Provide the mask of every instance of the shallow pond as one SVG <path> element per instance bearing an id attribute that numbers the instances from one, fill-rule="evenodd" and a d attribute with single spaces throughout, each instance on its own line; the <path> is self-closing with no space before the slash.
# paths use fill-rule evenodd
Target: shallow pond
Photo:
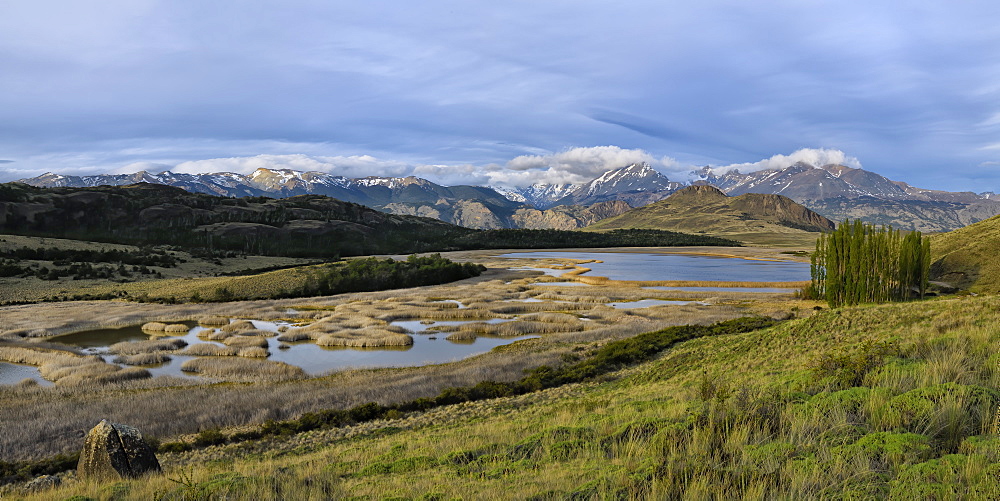
<path id="1" fill-rule="evenodd" d="M 686 280 L 697 281 L 748 282 L 769 282 L 804 281 L 810 279 L 810 265 L 806 263 L 783 261 L 762 261 L 723 257 L 677 254 L 661 254 L 590 252 L 533 251 L 508 253 L 501 256 L 508 258 L 539 258 L 556 259 L 599 260 L 604 262 L 593 262 L 580 265 L 593 270 L 585 275 L 607 277 L 613 280 L 652 281 Z"/>
<path id="2" fill-rule="evenodd" d="M 9 363 L 5 362 L 0 362 L 0 385 L 9 385 L 18 383 L 25 379 L 30 379 L 35 381 L 44 386 L 49 386 L 53 384 L 41 377 L 38 368 L 33 366 Z"/>
<path id="3" fill-rule="evenodd" d="M 786 288 L 744 287 L 680 287 L 658 286 L 644 287 L 642 289 L 669 291 L 696 292 L 739 292 L 762 293 L 793 293 L 798 289 Z"/>
<path id="4" fill-rule="evenodd" d="M 686 305 L 691 303 L 692 301 L 669 300 L 649 299 L 642 299 L 644 300 L 631 301 L 615 302 L 605 303 L 609 306 L 619 309 L 633 309 L 664 305 Z"/>
<path id="5" fill-rule="evenodd" d="M 446 340 L 447 333 L 436 335 L 413 334 L 413 345 L 373 348 L 335 347 L 322 347 L 311 341 L 283 343 L 290 347 L 284 350 L 277 348 L 281 343 L 274 337 L 262 338 L 268 341 L 269 360 L 282 362 L 300 367 L 310 375 L 319 375 L 334 371 L 353 368 L 396 367 L 408 367 L 451 362 L 489 351 L 495 347 L 538 336 L 523 336 L 512 338 L 493 338 L 483 337 L 455 342 Z M 105 329 L 53 337 L 47 341 L 70 345 L 81 349 L 86 353 L 99 355 L 110 362 L 116 357 L 108 352 L 108 346 L 119 342 L 142 341 L 153 338 L 141 330 L 140 325 L 115 329 Z M 181 365 L 193 356 L 169 354 L 172 359 L 165 363 L 152 366 L 143 366 L 155 376 L 167 375 L 185 377 L 199 377 L 180 370 Z M 221 342 L 206 340 L 198 337 L 198 333 L 209 329 L 186 323 L 190 328 L 186 334 L 159 338 L 164 339 L 182 339 L 190 345 L 198 343 L 207 343 L 224 346 Z M 395 322 L 417 333 L 435 325 L 460 325 L 473 321 L 450 321 L 422 324 L 418 321 L 406 322 Z M 284 323 L 250 320 L 257 329 L 276 332 Z M 4 384 L 13 384 L 28 376 L 21 376 L 8 382 L 13 376 L 0 380 Z M 0 366 L 0 376 L 14 370 Z M 36 368 L 28 366 L 15 366 L 33 370 L 36 377 L 38 373 Z M 502 319 L 491 319 L 491 323 L 509 321 Z"/>

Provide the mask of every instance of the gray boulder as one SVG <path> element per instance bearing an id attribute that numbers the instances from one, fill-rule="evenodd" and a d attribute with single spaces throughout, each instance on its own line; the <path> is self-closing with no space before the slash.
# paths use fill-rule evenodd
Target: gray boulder
<path id="1" fill-rule="evenodd" d="M 78 476 L 82 479 L 95 478 L 99 479 L 134 478 L 150 472 L 160 472 L 161 468 L 154 452 L 143 439 L 139 431 L 133 427 L 103 420 L 88 433 L 78 466 Z"/>

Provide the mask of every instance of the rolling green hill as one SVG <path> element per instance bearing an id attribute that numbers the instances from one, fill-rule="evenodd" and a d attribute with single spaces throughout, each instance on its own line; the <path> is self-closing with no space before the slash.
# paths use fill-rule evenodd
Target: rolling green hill
<path id="1" fill-rule="evenodd" d="M 114 484 L 124 499 L 999 499 L 997 405 L 1000 404 L 994 345 L 998 334 L 991 326 L 1000 321 L 996 297 L 928 301 L 826 311 L 759 331 L 705 336 L 673 345 L 650 347 L 644 353 L 667 348 L 655 358 L 630 369 L 531 393 L 433 407 L 430 401 L 462 402 L 464 392 L 456 388 L 428 401 L 428 411 L 385 412 L 383 419 L 163 456 L 167 474 Z M 579 363 L 570 361 L 564 367 L 597 367 L 592 361 L 627 361 L 634 348 L 627 340 L 581 354 Z M 100 498 L 113 487 L 110 483 L 71 483 L 32 499 L 63 499 L 76 495 Z M 358 407 L 347 424 L 379 410 L 376 404 Z M 524 381 L 559 375 L 567 371 L 559 368 L 535 372 Z M 496 393 L 503 385 L 480 385 L 475 389 Z M 217 444 L 228 435 L 214 435 Z"/>
<path id="2" fill-rule="evenodd" d="M 701 185 L 683 188 L 661 201 L 635 209 L 618 216 L 602 220 L 588 227 L 587 230 L 606 230 L 626 228 L 656 229 L 721 236 L 742 240 L 753 240 L 768 235 L 798 235 L 815 238 L 807 233 L 834 230 L 834 223 L 786 197 L 779 195 L 749 193 L 731 198 L 713 186 Z"/>
<path id="3" fill-rule="evenodd" d="M 175 187 L 143 183 L 119 187 L 103 186 L 84 188 L 39 188 L 17 183 L 0 184 L 0 233 L 138 245 L 171 245 L 183 248 L 244 254 L 298 257 L 324 257 L 472 249 L 522 247 L 527 248 L 705 245 L 738 245 L 734 242 L 666 231 L 632 230 L 597 234 L 557 230 L 498 230 L 484 231 L 461 227 L 430 218 L 385 213 L 364 206 L 319 195 L 302 195 L 279 199 L 260 197 L 229 198 L 189 192 Z"/>
<path id="4" fill-rule="evenodd" d="M 974 291 L 995 293 L 1000 292 L 1000 259 L 997 259 L 997 252 L 1000 247 L 1000 216 L 996 216 L 950 232 L 931 236 L 932 265 L 931 270 L 931 279 L 945 282 L 957 287 Z"/>

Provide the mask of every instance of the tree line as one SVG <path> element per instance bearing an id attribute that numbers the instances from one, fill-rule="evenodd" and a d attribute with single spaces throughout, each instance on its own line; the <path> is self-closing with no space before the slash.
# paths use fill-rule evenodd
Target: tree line
<path id="1" fill-rule="evenodd" d="M 811 259 L 811 283 L 805 292 L 805 297 L 826 300 L 831 307 L 893 301 L 903 301 L 917 297 L 923 298 L 927 290 L 930 262 L 929 240 L 917 231 L 902 235 L 900 231 L 887 226 L 880 227 L 857 220 L 852 222 L 848 220 L 840 224 L 835 231 L 820 236 Z"/>

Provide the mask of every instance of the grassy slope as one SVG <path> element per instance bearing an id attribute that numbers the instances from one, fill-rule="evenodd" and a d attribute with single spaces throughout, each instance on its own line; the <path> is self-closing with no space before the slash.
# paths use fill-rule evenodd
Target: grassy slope
<path id="1" fill-rule="evenodd" d="M 933 260 L 931 278 L 941 280 L 962 288 L 967 288 L 976 292 L 1000 292 L 1000 260 L 996 259 L 996 253 L 1000 243 L 1000 216 L 996 216 L 950 232 L 932 236 L 931 245 Z"/>
<path id="2" fill-rule="evenodd" d="M 114 489 L 136 499 L 154 498 L 157 493 L 229 496 L 225 499 L 364 497 L 360 499 L 497 499 L 561 499 L 574 492 L 585 498 L 805 498 L 836 497 L 908 499 L 938 498 L 995 499 L 999 496 L 1000 440 L 994 415 L 1000 400 L 1000 356 L 993 348 L 999 339 L 1000 299 L 982 297 L 828 311 L 751 334 L 699 339 L 682 344 L 655 361 L 624 372 L 615 380 L 560 388 L 526 396 L 443 408 L 430 415 L 405 416 L 352 438 L 331 441 L 329 432 L 312 432 L 281 441 L 217 448 L 165 458 L 166 476 L 110 485 L 84 485 L 45 494 L 47 499 L 79 493 L 100 498 Z M 843 354 L 845 371 L 816 376 L 822 356 Z M 887 348 L 877 344 L 864 348 L 864 341 L 891 341 Z"/>
<path id="3" fill-rule="evenodd" d="M 684 193 L 672 196 L 658 202 L 634 209 L 621 215 L 599 221 L 587 227 L 586 230 L 599 231 L 626 228 L 658 229 L 696 234 L 707 234 L 735 239 L 751 244 L 792 246 L 811 245 L 815 240 L 817 234 L 779 224 L 778 218 L 762 214 L 751 214 L 754 210 L 751 198 L 762 196 L 754 194 L 731 197 L 712 192 L 708 193 Z"/>
<path id="4" fill-rule="evenodd" d="M 271 256 L 245 256 L 229 258 L 197 258 L 184 251 L 170 251 L 183 262 L 172 268 L 150 267 L 164 275 L 161 279 L 134 273 L 127 282 L 115 282 L 105 279 L 75 280 L 71 277 L 63 277 L 57 280 L 15 277 L 0 278 L 0 303 L 11 301 L 39 301 L 49 297 L 84 295 L 98 295 L 123 292 L 135 297 L 145 294 L 152 298 L 166 298 L 172 296 L 185 300 L 197 292 L 204 298 L 212 298 L 216 290 L 221 287 L 250 296 L 253 291 L 264 297 L 281 289 L 300 285 L 306 274 L 299 269 L 289 269 L 245 276 L 214 276 L 218 274 L 238 272 L 249 269 L 258 269 L 305 264 L 317 260 Z M 137 251 L 136 246 L 51 238 L 0 234 L 0 249 L 33 248 L 53 248 L 75 250 L 112 250 Z M 23 261 L 50 268 L 54 267 L 52 261 Z M 99 266 L 112 264 L 98 263 Z"/>

